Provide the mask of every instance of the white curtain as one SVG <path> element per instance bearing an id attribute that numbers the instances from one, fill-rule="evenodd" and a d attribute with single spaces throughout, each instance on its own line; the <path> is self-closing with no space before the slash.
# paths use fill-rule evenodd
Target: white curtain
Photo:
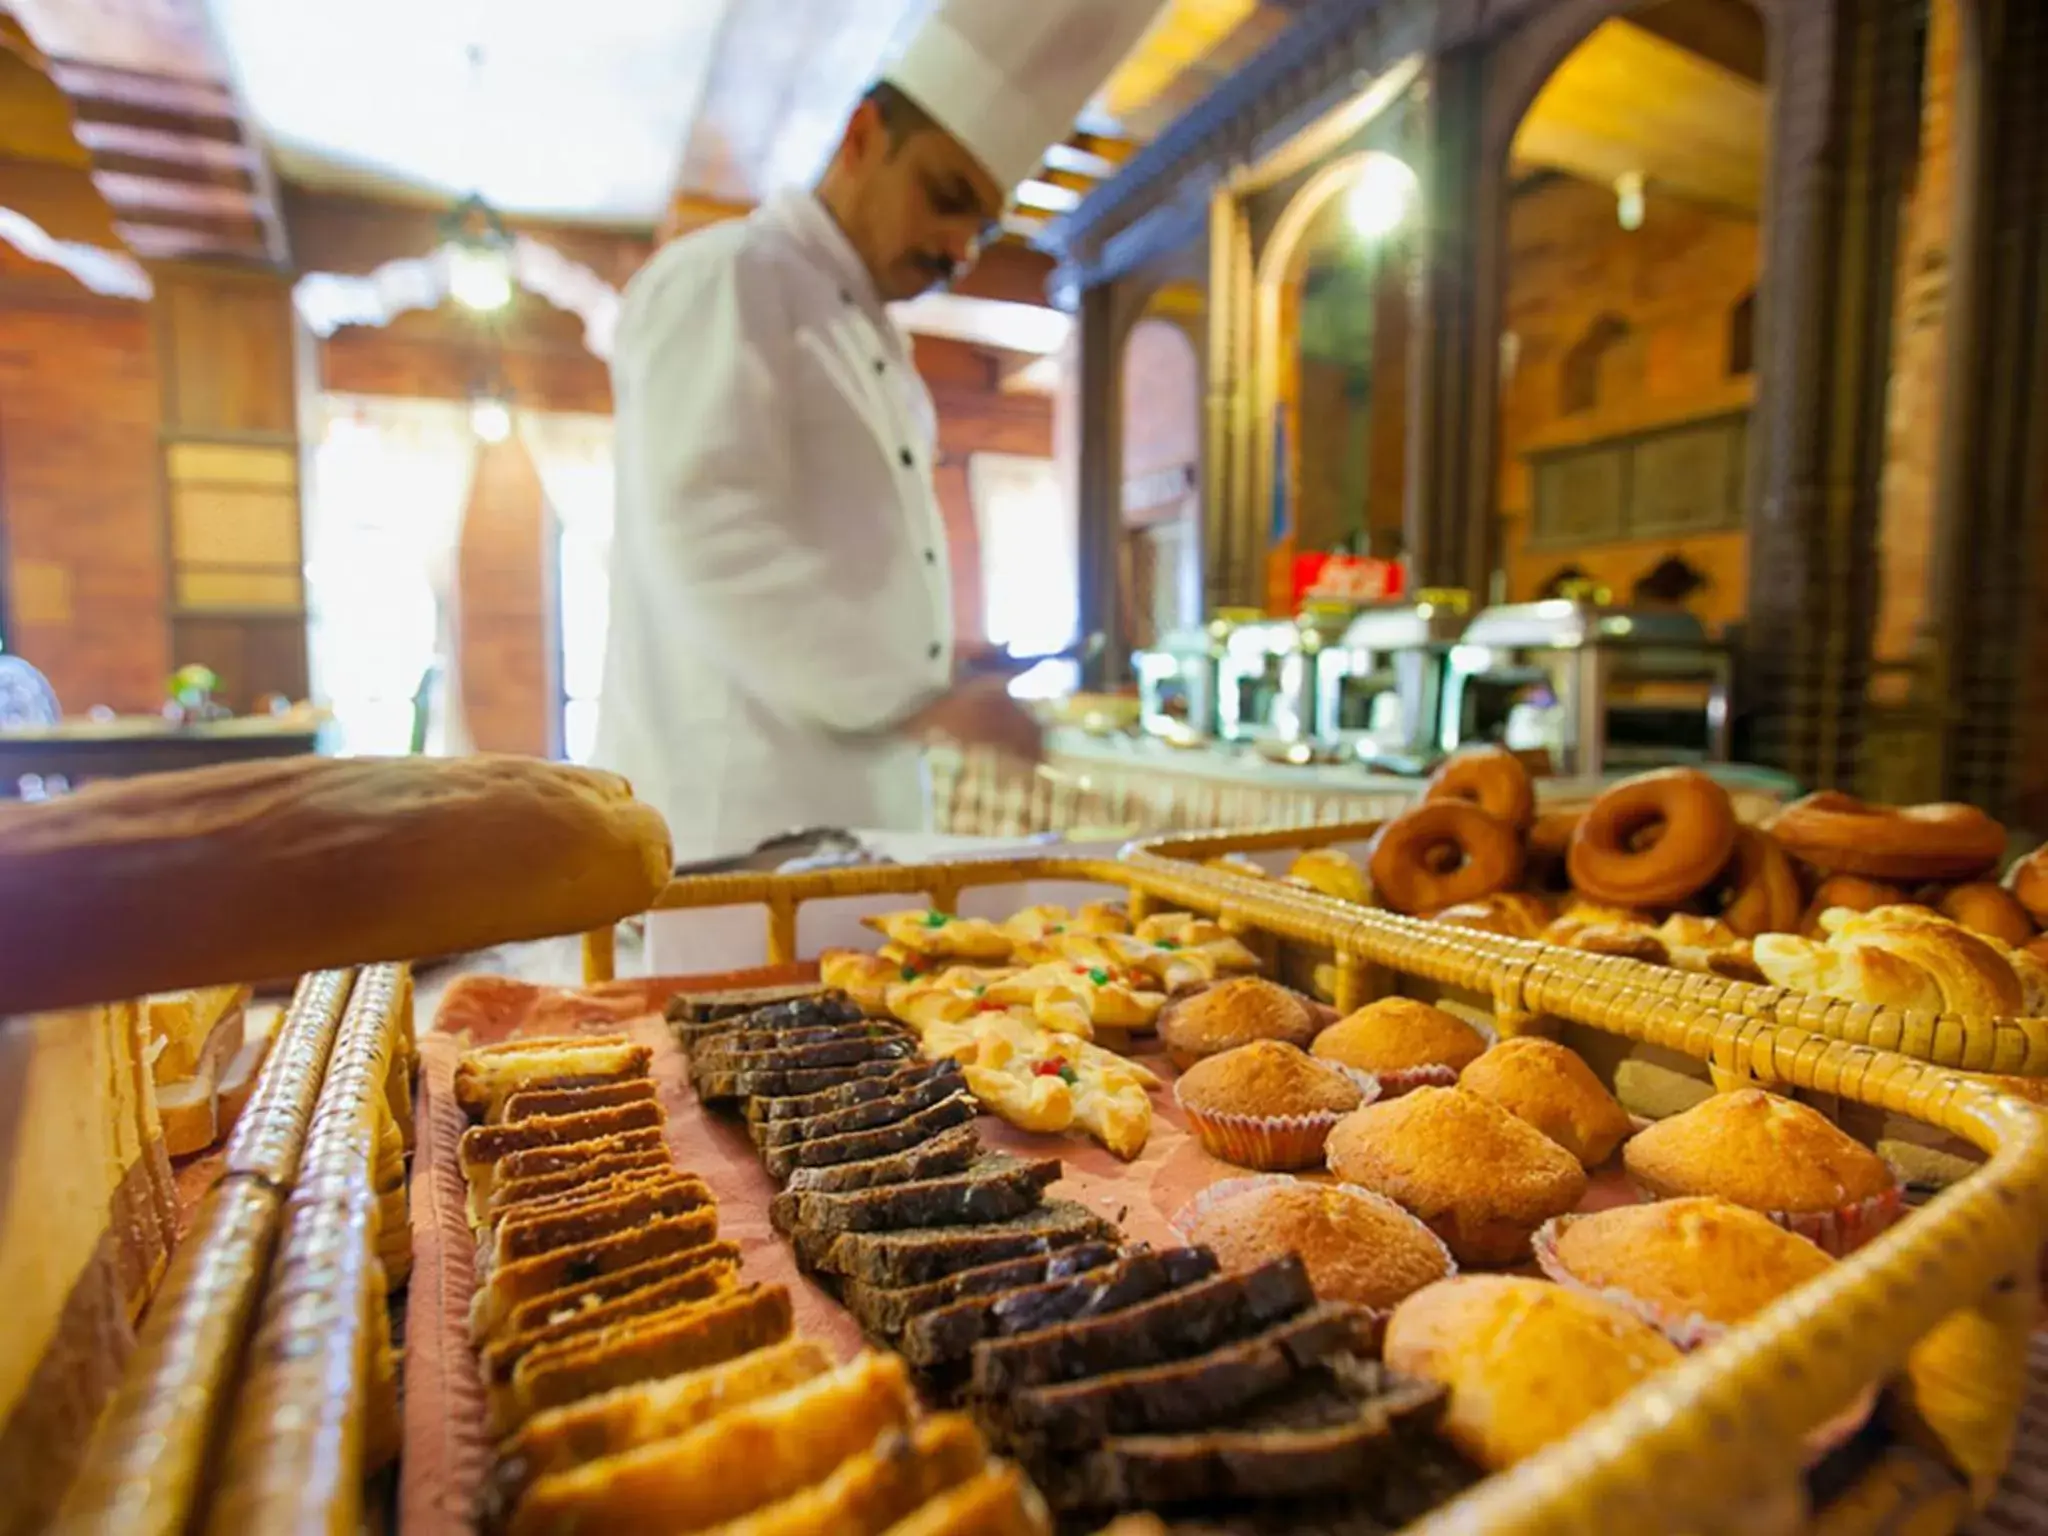
<path id="1" fill-rule="evenodd" d="M 993 453 L 975 453 L 968 460 L 968 483 L 978 534 L 986 634 L 990 643 L 1023 655 L 1043 655 L 1062 650 L 1075 639 L 1078 622 L 1078 533 L 1073 507 L 1062 492 L 1055 460 Z M 1018 693 L 1034 693 L 1071 686 L 1072 664 L 1051 663 L 1019 680 Z"/>
<path id="2" fill-rule="evenodd" d="M 609 559 L 615 499 L 614 435 L 612 417 L 586 414 L 520 412 L 517 427 L 536 468 L 555 520 L 557 564 L 557 622 L 560 641 L 563 749 L 572 761 L 587 762 L 594 741 L 609 613 Z"/>
<path id="3" fill-rule="evenodd" d="M 308 483 L 305 551 L 309 618 L 309 659 L 314 696 L 332 708 L 343 754 L 405 754 L 413 740 L 414 698 L 430 668 L 435 670 L 425 746 L 431 754 L 458 755 L 471 749 L 460 708 L 457 571 L 462 518 L 469 499 L 477 451 L 467 404 L 434 400 L 328 394 L 320 402 Z"/>

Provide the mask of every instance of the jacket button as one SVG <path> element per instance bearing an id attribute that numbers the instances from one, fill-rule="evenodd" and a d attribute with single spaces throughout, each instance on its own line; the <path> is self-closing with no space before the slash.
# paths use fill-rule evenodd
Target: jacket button
<path id="1" fill-rule="evenodd" d="M 942 653 L 942 645 L 938 643 L 934 643 L 929 646 L 928 653 L 929 658 L 933 660 L 938 660 Z"/>
<path id="2" fill-rule="evenodd" d="M 911 450 L 907 448 L 900 449 L 900 459 L 902 464 L 906 467 L 911 467 L 914 463 L 914 458 Z"/>
<path id="3" fill-rule="evenodd" d="M 885 372 L 886 366 L 885 360 L 878 358 L 873 361 L 873 367 L 876 374 L 881 374 Z"/>
<path id="4" fill-rule="evenodd" d="M 931 549 L 924 550 L 924 557 L 927 563 L 933 565 L 937 564 L 936 554 L 935 550 Z"/>
<path id="5" fill-rule="evenodd" d="M 846 289 L 842 289 L 839 296 L 842 302 L 849 305 L 854 302 L 852 292 Z"/>

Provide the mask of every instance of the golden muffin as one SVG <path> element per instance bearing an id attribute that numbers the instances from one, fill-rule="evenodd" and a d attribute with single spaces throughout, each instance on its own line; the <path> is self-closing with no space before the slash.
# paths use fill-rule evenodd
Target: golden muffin
<path id="1" fill-rule="evenodd" d="M 1635 1135 L 1624 1149 L 1624 1166 L 1635 1183 L 1653 1197 L 1713 1196 L 1759 1211 L 1840 1256 L 1883 1229 L 1896 1217 L 1900 1202 L 1899 1182 L 1884 1161 L 1812 1108 L 1753 1087 L 1714 1096 Z"/>
<path id="2" fill-rule="evenodd" d="M 1464 1069 L 1459 1078 L 1460 1088 L 1500 1105 L 1559 1144 L 1590 1169 L 1606 1161 L 1634 1127 L 1626 1111 L 1576 1053 L 1555 1041 L 1536 1037 L 1520 1037 L 1497 1044 Z"/>
<path id="3" fill-rule="evenodd" d="M 1199 1142 L 1213 1155 L 1242 1167 L 1281 1171 L 1318 1165 L 1331 1127 L 1366 1100 L 1366 1090 L 1340 1069 L 1311 1057 L 1297 1046 L 1276 1040 L 1259 1040 L 1196 1062 L 1177 1082 L 1174 1094 Z"/>
<path id="4" fill-rule="evenodd" d="M 1478 1030 L 1448 1012 L 1406 997 L 1388 997 L 1369 1004 L 1317 1034 L 1310 1048 L 1313 1055 L 1380 1077 L 1387 1098 L 1420 1086 L 1451 1086 L 1463 1068 L 1483 1054 L 1488 1042 Z"/>
<path id="5" fill-rule="evenodd" d="M 1204 1058 L 1260 1040 L 1274 1040 L 1306 1048 L 1319 1028 L 1319 1016 L 1307 1001 L 1291 990 L 1260 978 L 1246 976 L 1219 983 L 1170 1005 L 1160 1017 L 1157 1031 L 1175 1065 L 1185 1071 Z"/>
<path id="6" fill-rule="evenodd" d="M 1455 1263 L 1439 1238 L 1415 1218 L 1383 1198 L 1350 1187 L 1276 1178 L 1227 1181 L 1196 1201 L 1178 1224 L 1188 1242 L 1211 1248 L 1225 1269 L 1251 1268 L 1281 1253 L 1293 1252 L 1302 1258 L 1318 1297 L 1385 1311 L 1413 1292 L 1455 1273 Z"/>
<path id="7" fill-rule="evenodd" d="M 1464 1455 L 1488 1471 L 1504 1470 L 1569 1433 L 1682 1356 L 1664 1336 L 1616 1304 L 1541 1280 L 1491 1275 L 1455 1277 L 1424 1289 L 1398 1305 L 1387 1327 L 1382 1357 L 1392 1370 L 1444 1384 L 1449 1394 L 1440 1430 Z"/>
<path id="8" fill-rule="evenodd" d="M 1689 1347 L 1757 1313 L 1774 1300 L 1825 1271 L 1834 1261 L 1811 1241 L 1787 1231 L 1756 1211 L 1715 1198 L 1690 1197 L 1617 1208 L 1559 1220 L 1538 1236 L 1536 1252 L 1544 1271 L 1555 1279 L 1602 1293 L 1623 1295 L 1680 1347 Z"/>
<path id="9" fill-rule="evenodd" d="M 1458 1089 L 1421 1088 L 1393 1101 L 1369 1105 L 1347 1116 L 1329 1134 L 1326 1163 L 1339 1178 L 1397 1201 L 1442 1237 L 1461 1264 L 1508 1265 L 1528 1256 L 1531 1236 L 1544 1222 L 1573 1209 L 1587 1192 L 1588 1179 L 1578 1160 L 1558 1144 L 1496 1104 Z"/>

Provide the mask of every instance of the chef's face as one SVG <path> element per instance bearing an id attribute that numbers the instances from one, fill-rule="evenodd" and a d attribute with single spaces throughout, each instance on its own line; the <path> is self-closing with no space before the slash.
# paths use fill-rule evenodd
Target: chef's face
<path id="1" fill-rule="evenodd" d="M 884 105 L 871 98 L 861 104 L 849 124 L 839 156 L 852 192 L 848 234 L 868 265 L 884 302 L 905 300 L 958 276 L 972 265 L 985 239 L 995 231 L 1004 201 L 1002 190 L 975 158 L 950 135 L 911 109 L 912 121 L 888 120 Z"/>

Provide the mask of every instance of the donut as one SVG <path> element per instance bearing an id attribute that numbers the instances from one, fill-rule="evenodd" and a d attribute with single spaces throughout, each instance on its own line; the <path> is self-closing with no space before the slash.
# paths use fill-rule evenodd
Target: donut
<path id="1" fill-rule="evenodd" d="M 1596 798 L 1573 833 L 1567 862 L 1574 888 L 1596 900 L 1622 906 L 1673 907 L 1711 884 L 1728 863 L 1735 848 L 1737 825 L 1732 804 L 1724 788 L 1699 770 L 1676 768 L 1642 774 L 1612 786 Z"/>
<path id="2" fill-rule="evenodd" d="M 1763 932 L 1796 932 L 1803 909 L 1803 896 L 1792 861 L 1775 839 L 1765 832 L 1747 826 L 1737 828 L 1734 854 L 1722 878 L 1729 892 L 1721 917 L 1739 937 L 1752 938 Z"/>
<path id="3" fill-rule="evenodd" d="M 1372 841 L 1367 870 L 1383 904 L 1398 912 L 1413 915 L 1470 902 L 1516 885 L 1523 870 L 1521 839 L 1513 826 L 1468 801 L 1442 798 L 1420 804 L 1387 822 Z"/>
<path id="4" fill-rule="evenodd" d="M 1957 803 L 1936 803 L 1899 808 L 1874 805 L 1838 791 L 1821 791 L 1794 802 L 1780 811 L 1768 828 L 1792 856 L 1824 873 L 1861 875 L 1889 881 L 1970 881 L 1992 869 L 2003 855 L 2007 833 L 2001 824 L 1976 807 Z"/>
<path id="5" fill-rule="evenodd" d="M 1422 797 L 1425 803 L 1443 799 L 1456 799 L 1476 804 L 1519 831 L 1529 827 L 1535 816 L 1535 791 L 1528 770 L 1514 753 L 1495 744 L 1464 748 L 1443 762 L 1432 775 Z"/>
<path id="6" fill-rule="evenodd" d="M 1865 913 L 1883 907 L 1909 904 L 1907 893 L 1900 886 L 1854 876 L 1839 875 L 1826 878 L 1818 885 L 1799 922 L 1798 933 L 1809 938 L 1826 937 L 1819 920 L 1822 913 L 1833 908 L 1844 908 Z"/>
<path id="7" fill-rule="evenodd" d="M 1567 857 L 1571 836 L 1584 814 L 1582 809 L 1540 812 L 1528 829 L 1526 840 L 1527 873 L 1526 882 L 1531 888 L 1562 894 L 1570 890 Z"/>
<path id="8" fill-rule="evenodd" d="M 2048 928 L 2048 844 L 2015 863 L 2008 877 L 2008 885 L 2013 895 L 2037 923 Z"/>
<path id="9" fill-rule="evenodd" d="M 1989 882 L 1973 882 L 1954 886 L 1939 894 L 1933 904 L 1938 911 L 1967 930 L 1996 939 L 2013 948 L 2025 947 L 2037 937 L 2036 925 L 2023 903 L 2003 887 Z"/>

